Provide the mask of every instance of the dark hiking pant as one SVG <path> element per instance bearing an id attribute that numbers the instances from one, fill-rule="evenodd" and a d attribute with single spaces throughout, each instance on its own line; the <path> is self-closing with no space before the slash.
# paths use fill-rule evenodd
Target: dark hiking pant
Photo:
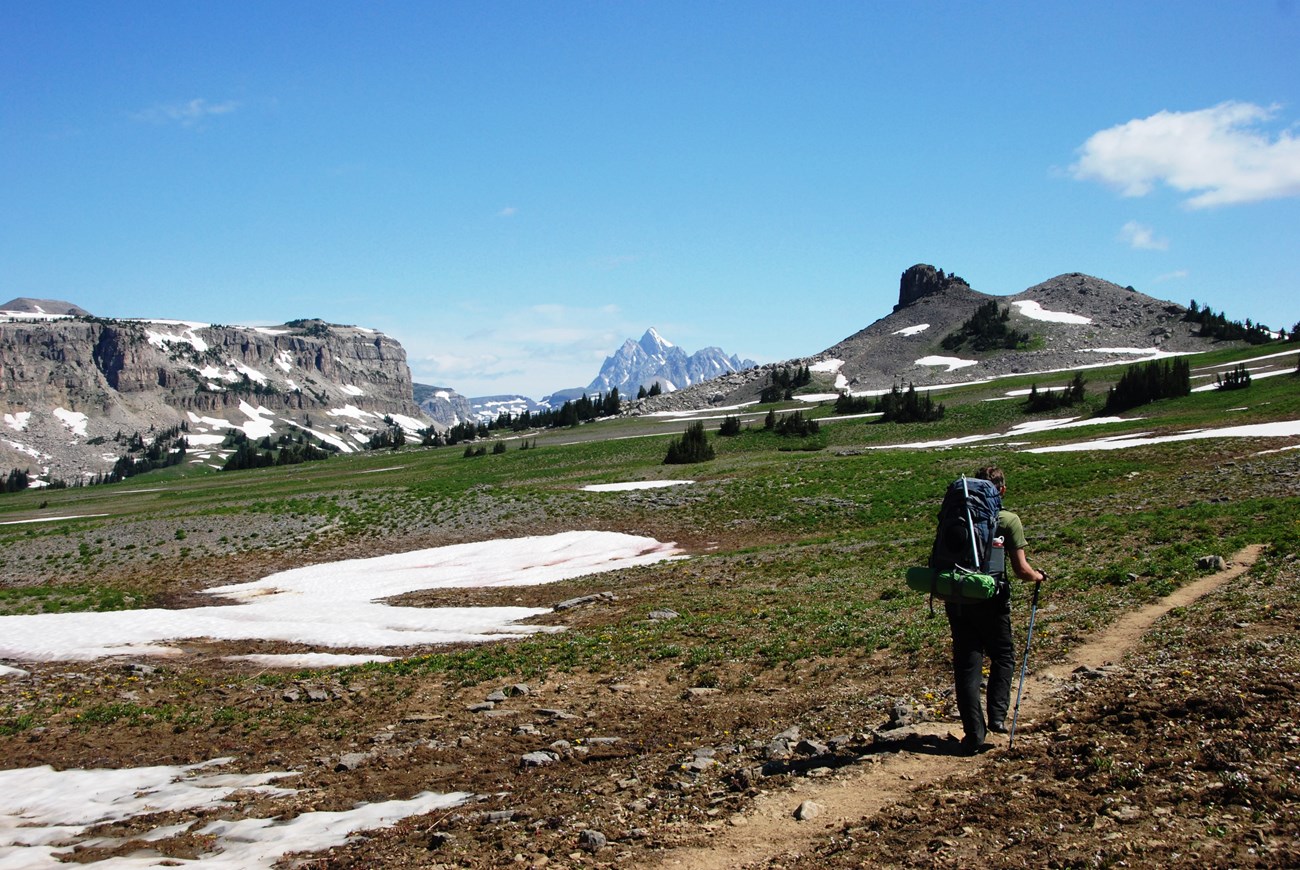
<path id="1" fill-rule="evenodd" d="M 970 604 L 945 604 L 945 610 L 949 621 L 953 643 L 953 662 L 956 698 L 967 743 L 976 746 L 984 742 L 987 734 L 986 720 L 980 701 L 983 661 L 986 656 L 990 661 L 987 691 L 987 723 L 1005 722 L 1010 704 L 1010 693 L 1014 664 L 1009 600 L 994 600 Z"/>

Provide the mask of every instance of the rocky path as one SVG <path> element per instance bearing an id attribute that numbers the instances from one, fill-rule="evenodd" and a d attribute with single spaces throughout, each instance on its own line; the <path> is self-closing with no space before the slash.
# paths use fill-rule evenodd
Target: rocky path
<path id="1" fill-rule="evenodd" d="M 928 723 L 912 728 L 906 738 L 899 740 L 897 751 L 886 751 L 864 756 L 861 762 L 831 780 L 804 779 L 793 788 L 760 796 L 748 813 L 732 817 L 704 847 L 680 848 L 665 853 L 654 867 L 699 870 L 731 870 L 765 866 L 772 857 L 797 854 L 844 825 L 869 817 L 921 787 L 957 774 L 974 780 L 991 758 L 1006 751 L 1005 746 L 975 758 L 958 757 L 946 723 Z M 1122 617 L 1088 643 L 1076 648 L 1066 661 L 1027 676 L 1019 707 L 1019 728 L 1030 725 L 1038 715 L 1051 709 L 1056 690 L 1076 671 L 1118 664 L 1160 617 L 1175 607 L 1186 606 L 1247 571 L 1263 550 L 1254 545 L 1237 553 L 1225 569 L 1184 586 L 1153 604 Z"/>

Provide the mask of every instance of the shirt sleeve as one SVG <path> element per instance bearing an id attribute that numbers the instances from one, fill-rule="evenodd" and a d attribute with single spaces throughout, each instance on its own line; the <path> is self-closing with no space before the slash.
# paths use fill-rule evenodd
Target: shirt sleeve
<path id="1" fill-rule="evenodd" d="M 1018 515 L 1012 512 L 1004 510 L 999 513 L 998 524 L 998 533 L 1004 537 L 1004 548 L 1009 549 L 1018 549 L 1023 550 L 1027 548 L 1027 540 L 1023 528 L 1022 522 Z"/>

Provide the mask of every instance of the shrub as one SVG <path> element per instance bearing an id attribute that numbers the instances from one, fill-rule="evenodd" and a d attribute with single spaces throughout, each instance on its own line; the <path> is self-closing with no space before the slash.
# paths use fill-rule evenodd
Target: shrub
<path id="1" fill-rule="evenodd" d="M 1217 390 L 1230 390 L 1243 389 L 1249 387 L 1251 383 L 1251 376 L 1244 364 L 1239 364 L 1234 370 L 1221 377 L 1216 375 Z"/>
<path id="2" fill-rule="evenodd" d="M 714 458 L 714 449 L 708 442 L 703 422 L 696 421 L 688 426 L 682 438 L 673 440 L 670 444 L 663 464 L 684 464 L 708 461 Z"/>

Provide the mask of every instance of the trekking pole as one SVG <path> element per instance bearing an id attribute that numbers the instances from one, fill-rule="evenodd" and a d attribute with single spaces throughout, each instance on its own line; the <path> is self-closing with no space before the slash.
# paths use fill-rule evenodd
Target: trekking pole
<path id="1" fill-rule="evenodd" d="M 1013 747 L 1016 723 L 1025 679 L 1030 648 L 1035 620 L 1041 582 L 1035 583 L 1031 606 L 1031 615 L 1028 630 L 1025 653 L 1020 674 L 1015 706 L 1013 712 L 1011 726 L 1009 730 L 1008 751 Z M 1046 576 L 1044 571 L 1044 581 Z"/>

